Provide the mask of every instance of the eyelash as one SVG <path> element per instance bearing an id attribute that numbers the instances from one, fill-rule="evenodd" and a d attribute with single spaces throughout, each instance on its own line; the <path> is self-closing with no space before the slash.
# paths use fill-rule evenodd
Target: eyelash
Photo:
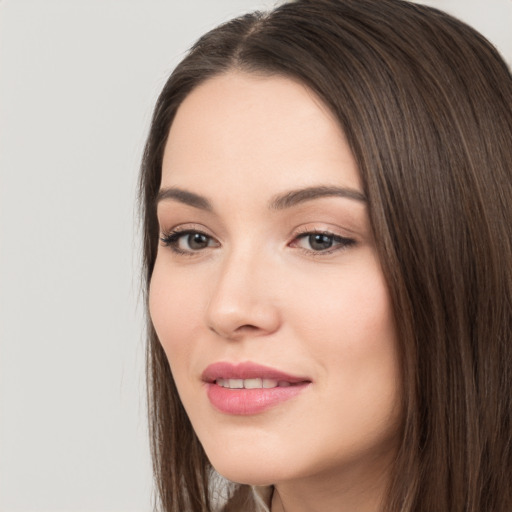
<path id="1" fill-rule="evenodd" d="M 352 246 L 356 245 L 356 240 L 338 235 L 328 231 L 322 230 L 311 230 L 307 230 L 294 236 L 294 239 L 290 245 L 296 247 L 298 242 L 304 239 L 315 236 L 323 236 L 329 238 L 331 241 L 331 245 L 328 249 L 320 250 L 308 249 L 301 247 L 297 247 L 298 249 L 303 251 L 309 255 L 320 257 L 324 255 L 328 255 L 341 250 L 344 250 Z"/>
<path id="2" fill-rule="evenodd" d="M 301 233 L 296 234 L 293 240 L 289 245 L 295 247 L 309 255 L 320 257 L 319 256 L 331 254 L 337 251 L 343 250 L 349 247 L 356 245 L 356 240 L 338 235 L 328 231 L 318 230 L 308 230 Z M 193 249 L 184 250 L 179 248 L 179 242 L 182 237 L 194 235 L 198 235 L 206 238 L 208 244 L 215 239 L 211 236 L 197 229 L 176 229 L 160 235 L 160 240 L 164 247 L 168 247 L 176 254 L 188 256 L 193 256 L 212 246 L 207 245 L 205 248 L 195 250 Z M 297 246 L 298 242 L 309 237 L 318 236 L 327 236 L 331 241 L 331 247 L 324 250 L 307 249 L 303 247 Z"/>
<path id="3" fill-rule="evenodd" d="M 207 238 L 208 242 L 215 239 L 209 235 L 205 233 L 200 230 L 194 229 L 176 229 L 166 233 L 162 234 L 160 238 L 163 246 L 168 247 L 175 253 L 181 255 L 189 256 L 193 256 L 202 251 L 200 250 L 184 250 L 179 248 L 179 242 L 182 237 L 194 235 L 199 235 Z"/>

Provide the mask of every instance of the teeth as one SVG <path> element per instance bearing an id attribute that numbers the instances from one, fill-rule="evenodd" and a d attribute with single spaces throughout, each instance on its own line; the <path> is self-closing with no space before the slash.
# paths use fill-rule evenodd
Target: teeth
<path id="1" fill-rule="evenodd" d="M 243 384 L 244 388 L 249 389 L 263 388 L 262 387 L 262 379 L 258 378 L 253 378 L 255 379 L 244 379 Z"/>
<path id="2" fill-rule="evenodd" d="M 217 379 L 216 384 L 222 387 L 232 389 L 259 389 L 263 388 L 268 389 L 278 387 L 286 387 L 291 385 L 289 382 L 270 379 L 252 378 L 254 379 Z"/>
<path id="3" fill-rule="evenodd" d="M 232 389 L 240 389 L 244 388 L 244 380 L 242 379 L 229 379 L 228 382 L 228 387 Z"/>

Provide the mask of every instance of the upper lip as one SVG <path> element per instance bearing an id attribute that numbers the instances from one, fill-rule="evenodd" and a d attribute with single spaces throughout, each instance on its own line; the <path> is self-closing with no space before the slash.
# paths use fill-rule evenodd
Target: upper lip
<path id="1" fill-rule="evenodd" d="M 271 367 L 266 366 L 251 362 L 244 362 L 236 364 L 228 362 L 218 362 L 209 365 L 203 372 L 201 377 L 204 382 L 212 383 L 219 379 L 252 379 L 256 378 L 269 379 L 288 382 L 294 384 L 304 382 L 309 382 L 312 380 L 306 377 L 291 375 Z"/>

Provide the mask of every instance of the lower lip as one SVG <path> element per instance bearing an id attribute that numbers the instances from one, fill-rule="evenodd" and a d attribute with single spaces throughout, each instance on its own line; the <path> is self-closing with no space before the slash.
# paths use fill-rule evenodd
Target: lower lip
<path id="1" fill-rule="evenodd" d="M 308 387 L 309 382 L 306 382 L 285 387 L 246 389 L 233 389 L 225 388 L 214 383 L 207 384 L 207 394 L 210 401 L 215 408 L 221 412 L 233 415 L 254 415 L 265 411 L 296 396 Z"/>

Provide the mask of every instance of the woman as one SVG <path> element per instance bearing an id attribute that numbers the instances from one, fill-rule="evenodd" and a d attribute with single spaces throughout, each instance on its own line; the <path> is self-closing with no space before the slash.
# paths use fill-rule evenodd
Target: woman
<path id="1" fill-rule="evenodd" d="M 218 487 L 224 486 L 217 472 L 231 481 L 226 510 L 459 512 L 511 511 L 512 502 L 512 77 L 492 45 L 472 29 L 439 11 L 399 0 L 298 0 L 266 14 L 250 14 L 206 33 L 172 74 L 157 103 L 142 165 L 141 186 L 145 235 L 144 249 L 149 311 L 148 374 L 152 449 L 159 496 L 165 511 L 207 511 L 219 506 Z"/>

